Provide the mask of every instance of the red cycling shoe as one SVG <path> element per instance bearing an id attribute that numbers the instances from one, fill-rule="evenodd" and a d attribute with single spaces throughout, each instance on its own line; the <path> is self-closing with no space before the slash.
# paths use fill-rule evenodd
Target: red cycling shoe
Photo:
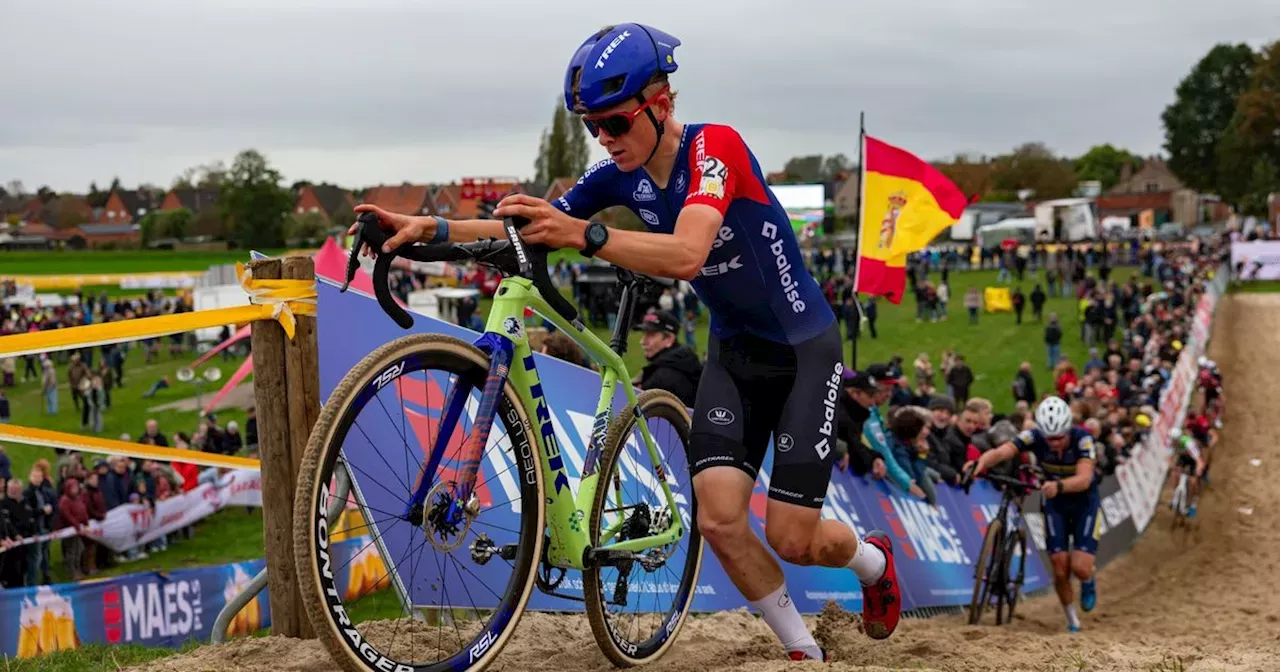
<path id="1" fill-rule="evenodd" d="M 871 531 L 864 540 L 882 550 L 887 560 L 883 576 L 873 584 L 863 586 L 863 623 L 865 632 L 874 639 L 885 639 L 893 633 L 899 621 L 901 610 L 901 598 L 893 556 L 892 544 L 886 533 L 879 531 Z"/>
<path id="2" fill-rule="evenodd" d="M 815 660 L 802 651 L 792 651 L 787 654 L 789 660 L 799 662 L 804 661 Z M 831 662 L 830 654 L 826 649 L 820 649 L 822 653 L 822 662 Z"/>

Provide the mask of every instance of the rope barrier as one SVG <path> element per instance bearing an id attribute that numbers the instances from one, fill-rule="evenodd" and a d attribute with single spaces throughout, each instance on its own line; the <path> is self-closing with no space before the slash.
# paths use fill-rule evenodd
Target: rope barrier
<path id="1" fill-rule="evenodd" d="M 0 337 L 0 357 L 12 357 L 85 347 L 90 347 L 183 333 L 199 329 L 264 320 L 278 321 L 290 339 L 295 335 L 296 315 L 315 315 L 316 293 L 314 282 L 306 280 L 259 280 L 252 277 L 251 271 L 241 263 L 236 263 L 236 270 L 241 286 L 249 296 L 251 305 L 158 316 L 60 329 L 54 329 Z"/>
<path id="2" fill-rule="evenodd" d="M 0 424 L 0 441 L 107 455 L 121 455 L 142 459 L 186 462 L 204 466 L 234 469 L 260 470 L 260 463 L 257 459 L 235 456 L 222 455 L 200 451 L 152 446 L 143 444 L 6 424 Z"/>

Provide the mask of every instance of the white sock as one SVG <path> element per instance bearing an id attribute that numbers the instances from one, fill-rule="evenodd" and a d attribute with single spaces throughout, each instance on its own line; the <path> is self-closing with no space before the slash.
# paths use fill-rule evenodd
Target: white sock
<path id="1" fill-rule="evenodd" d="M 789 595 L 785 582 L 764 598 L 750 602 L 752 606 L 759 610 L 764 620 L 779 638 L 787 652 L 800 651 L 818 660 L 822 659 L 821 650 L 802 619 Z"/>
<path id="2" fill-rule="evenodd" d="M 1076 628 L 1080 628 L 1080 622 L 1075 608 L 1075 604 L 1073 603 L 1064 606 L 1064 610 L 1067 618 L 1068 624 Z"/>
<path id="3" fill-rule="evenodd" d="M 864 585 L 871 585 L 882 577 L 886 569 L 886 558 L 882 550 L 868 543 L 864 540 L 859 540 L 857 550 L 847 566 L 854 571 Z"/>

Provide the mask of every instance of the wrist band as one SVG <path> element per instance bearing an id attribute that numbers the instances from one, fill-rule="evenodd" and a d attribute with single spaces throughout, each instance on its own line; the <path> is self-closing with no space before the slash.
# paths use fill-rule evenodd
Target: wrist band
<path id="1" fill-rule="evenodd" d="M 448 220 L 441 216 L 437 215 L 431 215 L 437 221 L 437 228 L 435 234 L 430 242 L 436 244 L 449 241 L 449 224 Z"/>

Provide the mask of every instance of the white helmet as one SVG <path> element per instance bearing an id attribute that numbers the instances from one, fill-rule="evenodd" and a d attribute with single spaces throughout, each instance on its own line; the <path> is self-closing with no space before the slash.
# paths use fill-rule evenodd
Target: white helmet
<path id="1" fill-rule="evenodd" d="M 1182 435 L 1182 429 L 1178 427 L 1174 427 L 1170 429 L 1169 435 L 1171 439 L 1177 441 Z"/>
<path id="2" fill-rule="evenodd" d="M 1036 423 L 1042 432 L 1048 436 L 1061 436 L 1068 432 L 1072 424 L 1073 414 L 1067 402 L 1060 397 L 1055 396 L 1044 399 L 1036 408 L 1034 418 Z"/>

